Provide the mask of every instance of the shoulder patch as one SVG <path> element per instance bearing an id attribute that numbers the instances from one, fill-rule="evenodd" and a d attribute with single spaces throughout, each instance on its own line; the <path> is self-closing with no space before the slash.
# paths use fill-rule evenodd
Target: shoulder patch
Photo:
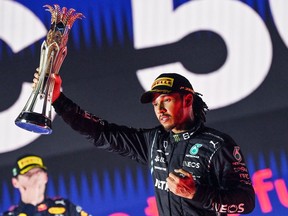
<path id="1" fill-rule="evenodd" d="M 239 151 L 240 151 L 240 147 L 239 146 L 235 146 L 234 148 L 233 155 L 235 159 L 239 162 L 243 161 L 242 160 L 242 157 Z"/>
<path id="2" fill-rule="evenodd" d="M 48 210 L 49 213 L 52 214 L 56 214 L 54 215 L 58 214 L 61 214 L 65 213 L 66 209 L 67 208 L 61 207 L 50 207 Z"/>

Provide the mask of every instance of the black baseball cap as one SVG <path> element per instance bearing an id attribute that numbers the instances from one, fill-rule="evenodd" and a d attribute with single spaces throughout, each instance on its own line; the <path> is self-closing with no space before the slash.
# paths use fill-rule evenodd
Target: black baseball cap
<path id="1" fill-rule="evenodd" d="M 148 91 L 143 94 L 140 99 L 141 103 L 148 103 L 152 102 L 155 93 L 166 94 L 178 92 L 181 93 L 190 93 L 194 94 L 194 91 L 192 86 L 188 79 L 181 75 L 176 73 L 164 73 L 160 75 L 159 75 L 154 81 L 151 87 L 151 90 Z"/>
<path id="2" fill-rule="evenodd" d="M 40 156 L 36 155 L 24 155 L 20 157 L 19 157 L 16 162 L 12 170 L 12 174 L 14 178 L 20 174 L 22 175 L 34 168 L 40 168 L 46 171 L 47 171 L 47 167 L 44 165 L 43 160 Z"/>

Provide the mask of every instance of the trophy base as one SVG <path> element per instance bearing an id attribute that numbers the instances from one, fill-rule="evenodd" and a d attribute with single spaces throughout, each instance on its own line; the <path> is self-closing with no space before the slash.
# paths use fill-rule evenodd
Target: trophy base
<path id="1" fill-rule="evenodd" d="M 24 111 L 20 113 L 20 114 L 15 121 L 15 124 L 19 127 L 26 130 L 40 134 L 51 134 L 52 132 L 52 127 L 51 120 L 42 114 L 37 113 L 33 112 Z"/>

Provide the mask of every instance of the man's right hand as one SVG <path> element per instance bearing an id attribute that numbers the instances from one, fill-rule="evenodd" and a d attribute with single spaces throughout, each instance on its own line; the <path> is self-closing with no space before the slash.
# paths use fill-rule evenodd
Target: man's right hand
<path id="1" fill-rule="evenodd" d="M 25 174 L 23 176 L 19 176 L 17 180 L 16 181 L 15 187 L 19 189 L 21 195 L 21 199 L 23 203 L 29 204 L 36 205 L 40 203 L 44 200 L 45 196 L 45 193 L 46 185 L 48 181 L 48 177 L 47 173 L 40 168 L 33 168 L 29 173 L 29 171 Z"/>

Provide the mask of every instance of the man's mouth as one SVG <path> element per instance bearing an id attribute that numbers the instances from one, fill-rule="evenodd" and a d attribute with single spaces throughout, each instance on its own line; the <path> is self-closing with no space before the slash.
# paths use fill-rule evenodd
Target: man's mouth
<path id="1" fill-rule="evenodd" d="M 163 115 L 159 117 L 159 121 L 162 123 L 164 123 L 168 121 L 170 117 L 169 115 Z"/>

